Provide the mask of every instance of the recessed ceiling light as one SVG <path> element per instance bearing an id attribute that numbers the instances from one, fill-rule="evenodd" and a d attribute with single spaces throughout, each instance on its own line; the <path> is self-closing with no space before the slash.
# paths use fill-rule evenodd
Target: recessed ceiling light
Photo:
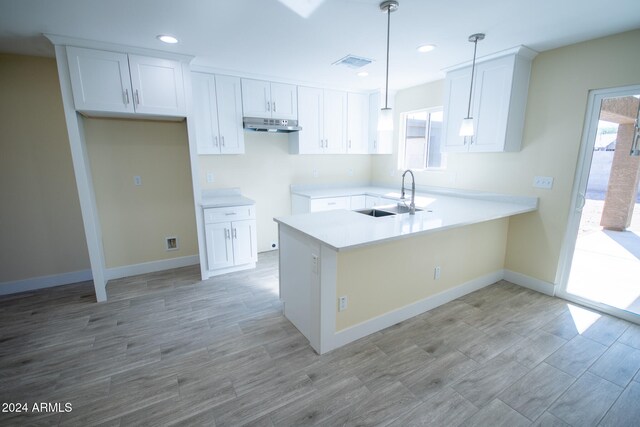
<path id="1" fill-rule="evenodd" d="M 362 77 L 366 77 L 370 74 L 366 71 L 362 71 L 357 73 L 357 76 Z"/>
<path id="2" fill-rule="evenodd" d="M 172 36 L 168 35 L 158 35 L 156 38 L 161 41 L 168 44 L 174 44 L 178 43 L 178 39 Z"/>
<path id="3" fill-rule="evenodd" d="M 435 45 L 431 44 L 425 44 L 427 45 L 422 45 L 417 48 L 418 52 L 422 53 L 426 53 L 431 51 L 435 49 L 436 47 Z"/>

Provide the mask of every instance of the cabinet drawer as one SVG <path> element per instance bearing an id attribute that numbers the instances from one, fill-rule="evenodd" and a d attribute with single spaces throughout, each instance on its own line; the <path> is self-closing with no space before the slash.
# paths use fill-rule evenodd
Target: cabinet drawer
<path id="1" fill-rule="evenodd" d="M 204 218 L 205 224 L 229 221 L 233 221 L 251 219 L 255 219 L 255 205 L 248 205 L 244 206 L 240 206 L 216 208 L 204 208 Z"/>
<path id="2" fill-rule="evenodd" d="M 324 211 L 338 209 L 350 209 L 350 197 L 346 196 L 344 197 L 335 197 L 316 199 L 311 200 L 310 205 L 310 211 L 313 212 Z"/>

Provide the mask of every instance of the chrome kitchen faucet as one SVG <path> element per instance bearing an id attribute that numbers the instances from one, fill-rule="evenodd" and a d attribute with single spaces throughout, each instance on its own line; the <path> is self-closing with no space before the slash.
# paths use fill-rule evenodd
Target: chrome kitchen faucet
<path id="1" fill-rule="evenodd" d="M 411 197 L 411 202 L 409 206 L 409 214 L 414 216 L 416 211 L 415 202 L 415 178 L 413 172 L 408 168 L 402 175 L 401 199 L 404 204 L 405 196 L 405 174 L 410 173 L 412 178 Z"/>

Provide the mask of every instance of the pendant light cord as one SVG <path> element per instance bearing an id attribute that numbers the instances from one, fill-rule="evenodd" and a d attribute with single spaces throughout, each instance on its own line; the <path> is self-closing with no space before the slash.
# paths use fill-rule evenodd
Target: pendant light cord
<path id="1" fill-rule="evenodd" d="M 386 49 L 387 47 L 386 54 L 386 73 L 385 94 L 385 109 L 389 108 L 388 107 L 388 92 L 389 70 L 389 51 L 390 29 L 390 22 L 391 6 L 387 6 L 388 23 L 387 28 L 387 44 Z"/>
<path id="2" fill-rule="evenodd" d="M 477 47 L 478 38 L 476 37 L 474 41 L 474 53 L 472 65 L 471 76 L 470 92 L 469 96 L 468 109 L 467 118 L 470 118 L 470 114 L 472 98 L 473 83 L 474 77 L 475 66 Z"/>

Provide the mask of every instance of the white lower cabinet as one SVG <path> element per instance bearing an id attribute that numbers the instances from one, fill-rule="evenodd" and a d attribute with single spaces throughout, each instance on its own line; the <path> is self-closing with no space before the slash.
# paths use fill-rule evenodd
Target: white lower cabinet
<path id="1" fill-rule="evenodd" d="M 255 211 L 255 205 L 213 208 L 204 208 L 206 250 L 207 254 L 207 266 L 210 276 L 254 267 L 257 260 L 257 241 Z"/>
<path id="2" fill-rule="evenodd" d="M 310 212 L 315 212 L 332 210 L 341 209 L 351 209 L 350 201 L 351 197 L 349 196 L 344 196 L 340 197 L 333 197 L 313 199 L 310 202 Z"/>

